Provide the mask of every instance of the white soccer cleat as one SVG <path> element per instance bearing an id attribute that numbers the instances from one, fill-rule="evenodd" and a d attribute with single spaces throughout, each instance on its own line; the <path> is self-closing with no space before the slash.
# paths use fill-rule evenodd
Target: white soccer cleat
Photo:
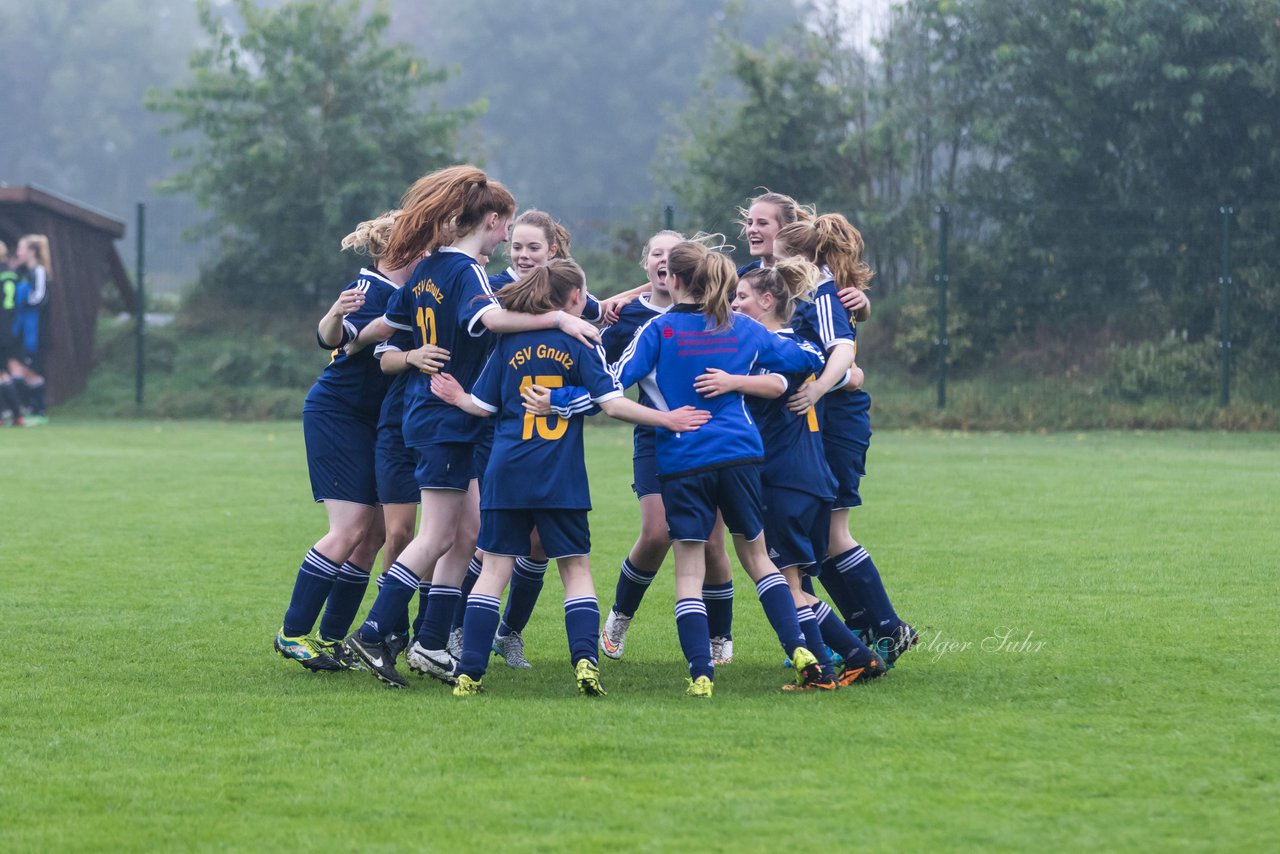
<path id="1" fill-rule="evenodd" d="M 733 641 L 731 638 L 719 637 L 712 637 L 710 640 L 712 662 L 714 666 L 719 666 L 731 663 L 733 659 Z"/>
<path id="2" fill-rule="evenodd" d="M 605 655 L 616 660 L 621 658 L 625 643 L 625 639 L 632 617 L 625 617 L 611 609 L 600 636 L 600 646 Z"/>

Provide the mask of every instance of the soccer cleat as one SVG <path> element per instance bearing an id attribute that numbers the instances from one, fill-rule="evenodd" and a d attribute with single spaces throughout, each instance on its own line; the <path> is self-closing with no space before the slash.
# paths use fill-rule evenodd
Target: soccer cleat
<path id="1" fill-rule="evenodd" d="M 588 659 L 584 658 L 578 661 L 575 668 L 575 673 L 579 692 L 585 696 L 606 696 L 607 692 L 603 688 L 600 679 L 599 667 Z"/>
<path id="2" fill-rule="evenodd" d="M 461 659 L 463 648 L 463 631 L 461 627 L 457 627 L 452 630 L 447 641 L 446 650 L 455 658 Z"/>
<path id="3" fill-rule="evenodd" d="M 901 622 L 891 633 L 885 636 L 876 638 L 872 647 L 880 654 L 889 669 L 894 666 L 898 658 L 914 646 L 919 641 L 919 636 L 912 626 Z"/>
<path id="4" fill-rule="evenodd" d="M 835 675 L 821 674 L 816 679 L 799 683 L 787 683 L 782 686 L 781 690 L 785 692 L 834 691 L 841 687 Z"/>
<path id="5" fill-rule="evenodd" d="M 819 681 L 822 677 L 822 670 L 815 656 L 806 647 L 800 646 L 794 650 L 791 659 L 795 670 L 796 684 L 802 685 Z"/>
<path id="6" fill-rule="evenodd" d="M 406 654 L 406 660 L 411 670 L 422 676 L 427 676 L 449 685 L 456 685 L 457 679 L 455 672 L 457 661 L 446 649 L 428 650 L 415 640 L 410 646 Z"/>
<path id="7" fill-rule="evenodd" d="M 846 687 L 856 682 L 863 683 L 884 676 L 888 671 L 888 666 L 879 654 L 872 650 L 870 660 L 859 665 L 853 665 L 847 662 L 839 671 L 838 680 L 840 686 Z"/>
<path id="8" fill-rule="evenodd" d="M 385 637 L 383 642 L 391 656 L 393 660 L 400 656 L 406 650 L 410 639 L 406 633 L 392 632 Z"/>
<path id="9" fill-rule="evenodd" d="M 288 637 L 284 635 L 282 629 L 274 638 L 274 648 L 284 658 L 297 661 L 305 668 L 312 671 L 335 671 L 343 669 L 342 665 L 317 646 L 317 640 L 309 636 Z"/>
<path id="10" fill-rule="evenodd" d="M 719 666 L 726 665 L 733 662 L 733 642 L 732 638 L 720 637 L 713 637 L 710 639 L 711 649 L 711 655 L 713 666 Z"/>
<path id="11" fill-rule="evenodd" d="M 621 658 L 625 643 L 625 639 L 632 617 L 623 616 L 611 608 L 600 636 L 600 645 L 605 655 L 616 660 Z"/>
<path id="12" fill-rule="evenodd" d="M 312 641 L 315 647 L 329 656 L 344 670 L 366 670 L 367 668 L 361 660 L 351 655 L 345 648 L 342 640 L 327 640 L 319 636 Z"/>
<path id="13" fill-rule="evenodd" d="M 529 669 L 534 666 L 524 657 L 524 641 L 519 631 L 512 631 L 506 635 L 496 635 L 492 646 L 492 654 L 504 658 L 508 667 L 519 669 Z"/>
<path id="14" fill-rule="evenodd" d="M 357 632 L 347 638 L 343 644 L 349 654 L 363 663 L 378 680 L 393 688 L 408 688 L 408 681 L 395 669 L 395 659 L 387 648 L 385 642 L 369 642 L 362 640 Z"/>
<path id="15" fill-rule="evenodd" d="M 713 682 L 708 676 L 700 676 L 695 679 L 689 679 L 686 694 L 688 696 L 701 699 L 710 699 L 713 694 Z"/>
<path id="16" fill-rule="evenodd" d="M 481 694 L 485 692 L 483 685 L 481 680 L 474 680 L 466 674 L 460 674 L 452 690 L 452 694 L 457 697 L 473 696 Z"/>

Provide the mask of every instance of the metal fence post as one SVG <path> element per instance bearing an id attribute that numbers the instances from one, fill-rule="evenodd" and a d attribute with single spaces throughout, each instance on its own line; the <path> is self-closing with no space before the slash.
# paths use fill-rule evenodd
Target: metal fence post
<path id="1" fill-rule="evenodd" d="M 1230 301 L 1233 282 L 1230 265 L 1230 223 L 1233 210 L 1232 206 L 1221 206 L 1222 250 L 1221 273 L 1219 278 L 1220 296 L 1219 325 L 1220 375 L 1220 406 L 1225 407 L 1229 405 L 1230 399 L 1231 350 Z"/>
<path id="2" fill-rule="evenodd" d="M 671 205 L 666 205 L 664 209 L 664 229 L 670 231 L 674 230 L 674 207 Z"/>
<path id="3" fill-rule="evenodd" d="M 947 328 L 948 323 L 947 290 L 949 280 L 948 267 L 948 239 L 950 212 L 948 206 L 940 205 L 935 209 L 939 216 L 939 255 L 937 272 L 934 277 L 938 292 L 937 334 L 935 340 L 938 356 L 937 372 L 938 370 L 937 407 L 941 409 L 945 408 L 946 400 L 947 359 L 949 347 Z"/>
<path id="4" fill-rule="evenodd" d="M 138 202 L 136 213 L 137 226 L 136 249 L 136 385 L 135 396 L 136 406 L 140 413 L 143 408 L 144 401 L 145 350 L 144 346 L 146 305 L 145 296 L 145 203 Z"/>

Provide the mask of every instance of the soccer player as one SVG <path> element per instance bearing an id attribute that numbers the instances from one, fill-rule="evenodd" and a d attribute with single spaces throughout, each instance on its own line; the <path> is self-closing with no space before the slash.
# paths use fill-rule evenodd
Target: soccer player
<path id="1" fill-rule="evenodd" d="M 759 433 L 747 414 L 742 398 L 735 391 L 707 401 L 695 391 L 696 377 L 712 368 L 743 375 L 754 365 L 783 372 L 815 371 L 821 368 L 821 357 L 767 331 L 758 322 L 731 311 L 730 303 L 738 279 L 729 258 L 699 243 L 684 241 L 669 250 L 668 281 L 675 303 L 667 312 L 648 321 L 631 342 L 614 369 L 624 387 L 638 383 L 659 407 L 709 403 L 713 415 L 704 430 L 681 436 L 659 428 L 656 438 L 656 459 L 667 521 L 675 552 L 677 630 L 689 667 L 688 695 L 707 699 L 712 695 L 714 674 L 702 587 L 705 575 L 704 546 L 720 510 L 742 565 L 754 582 L 768 619 L 795 665 L 797 681 L 810 682 L 822 677 L 817 660 L 805 646 L 785 578 L 769 562 L 762 533 L 759 465 L 763 454 Z"/>
<path id="2" fill-rule="evenodd" d="M 49 242 L 44 234 L 29 234 L 20 238 L 15 254 L 21 270 L 16 298 L 15 315 L 11 331 L 18 351 L 8 362 L 9 373 L 21 384 L 22 388 L 15 387 L 30 410 L 25 422 L 28 427 L 47 423 L 45 396 L 45 379 L 40 372 L 40 330 L 42 314 L 48 298 L 48 283 L 53 274 Z"/>
<path id="3" fill-rule="evenodd" d="M 523 634 L 541 592 L 548 562 L 534 529 L 531 554 L 517 558 L 503 617 L 493 641 L 493 653 L 501 656 L 510 668 L 528 668 L 532 666 L 525 656 Z M 570 259 L 571 233 L 546 212 L 531 209 L 523 212 L 515 219 L 507 249 L 512 264 L 503 273 L 490 277 L 490 285 L 495 291 L 526 276 L 553 259 Z M 470 590 L 481 569 L 479 553 L 469 566 L 467 580 L 463 586 L 450 643 L 458 645 L 454 655 L 460 654 L 462 620 Z M 483 478 L 493 441 L 494 419 L 485 422 L 485 438 L 476 451 L 475 469 L 483 491 Z M 593 322 L 602 321 L 601 303 L 588 293 L 581 316 Z"/>
<path id="4" fill-rule="evenodd" d="M 364 251 L 375 260 L 341 294 L 317 326 L 317 343 L 334 354 L 309 392 L 303 406 L 303 428 L 313 499 L 324 505 L 328 521 L 328 532 L 308 551 L 299 568 L 290 602 L 274 644 L 278 653 L 312 671 L 347 669 L 357 666 L 340 645 L 359 608 L 369 580 L 369 569 L 383 541 L 382 517 L 375 511 L 378 503 L 375 450 L 378 423 L 389 381 L 372 353 L 347 354 L 341 347 L 354 338 L 367 324 L 382 315 L 389 299 L 400 287 L 407 270 L 380 270 L 398 211 L 361 224 L 341 242 L 342 248 Z M 318 636 L 311 635 L 323 607 Z"/>
<path id="5" fill-rule="evenodd" d="M 852 628 L 863 630 L 890 665 L 919 639 L 914 629 L 896 615 L 870 554 L 852 536 L 849 529 L 849 509 L 862 505 L 859 488 L 871 435 L 869 395 L 862 389 L 862 371 L 854 364 L 856 332 L 847 307 L 841 304 L 840 294 L 863 293 L 874 275 L 862 258 L 864 244 L 861 234 L 841 214 L 825 214 L 810 222 L 796 222 L 781 229 L 774 239 L 774 250 L 779 257 L 800 256 L 820 266 L 826 274 L 811 303 L 801 303 L 793 323 L 796 332 L 826 350 L 829 364 L 820 377 L 801 387 L 788 402 L 793 411 L 803 412 L 821 399 L 824 404 L 822 423 L 823 444 L 832 472 L 837 480 L 837 492 L 830 523 L 829 555 L 820 578 Z M 852 370 L 852 378 L 841 388 L 842 379 L 831 370 L 833 364 Z M 869 306 L 851 298 L 855 314 Z"/>
<path id="6" fill-rule="evenodd" d="M 695 388 L 707 398 L 733 391 L 743 393 L 762 438 L 765 460 L 762 470 L 765 536 L 770 558 L 788 580 L 807 647 L 814 652 L 823 671 L 823 678 L 809 683 L 784 686 L 784 690 L 831 689 L 886 673 L 885 663 L 859 639 L 812 592 L 802 576 L 816 576 L 826 553 L 830 508 L 836 484 L 825 456 L 816 408 L 797 413 L 788 409 L 787 400 L 802 383 L 813 380 L 813 374 L 773 374 L 763 371 L 740 377 L 712 369 L 698 378 Z M 792 258 L 777 262 L 774 267 L 751 270 L 739 280 L 733 309 L 755 319 L 776 335 L 818 353 L 817 348 L 787 327 L 797 301 L 809 298 L 819 271 L 806 260 Z M 827 651 L 829 645 L 844 659 L 838 674 Z"/>
<path id="7" fill-rule="evenodd" d="M 22 403 L 15 389 L 8 369 L 11 358 L 16 360 L 20 355 L 12 333 L 17 311 L 20 276 L 16 268 L 18 263 L 16 258 L 11 258 L 4 243 L 0 242 L 0 416 L 13 426 L 24 426 Z"/>
<path id="8" fill-rule="evenodd" d="M 613 603 L 600 636 L 600 646 L 607 657 L 621 659 L 630 622 L 671 547 L 657 472 L 654 428 L 638 424 L 633 433 L 633 489 L 639 501 L 641 512 L 641 532 L 621 566 Z M 667 284 L 667 257 L 670 249 L 685 238 L 676 231 L 664 230 L 653 235 L 645 245 L 641 263 L 646 273 L 648 290 L 623 307 L 616 322 L 605 330 L 601 338 L 610 363 L 617 361 L 640 327 L 649 320 L 666 312 L 673 302 Z M 707 580 L 702 593 L 707 608 L 713 664 L 729 664 L 733 656 L 731 631 L 733 592 L 731 569 L 725 548 L 723 522 L 719 519 L 706 546 Z M 562 391 L 553 393 L 553 402 L 560 406 Z M 642 387 L 639 402 L 651 404 Z"/>
<path id="9" fill-rule="evenodd" d="M 505 333 L 557 327 L 584 342 L 597 343 L 599 335 L 592 324 L 561 310 L 534 315 L 511 312 L 495 302 L 485 272 L 476 261 L 507 240 L 516 205 L 510 191 L 473 166 L 453 166 L 423 176 L 406 192 L 387 254 L 393 266 L 420 260 L 405 286 L 388 305 L 385 316 L 371 322 L 348 348 L 351 353 L 390 337 L 396 329 L 412 331 L 415 349 L 429 344 L 436 348 L 425 369 L 409 374 L 403 430 L 406 443 L 417 451 L 417 484 L 421 492 L 421 520 L 417 534 L 390 569 L 364 624 L 345 643 L 384 684 L 406 687 L 384 642 L 423 580 L 431 582 L 424 618 L 405 656 L 412 671 L 452 682 L 456 658 L 447 651 L 447 639 L 469 562 L 474 554 L 479 524 L 478 490 L 474 468 L 474 450 L 482 435 L 482 422 L 434 396 L 427 378 L 446 364 L 464 390 L 469 391 L 483 366 L 491 343 L 485 331 Z"/>
<path id="10" fill-rule="evenodd" d="M 614 418 L 657 425 L 679 433 L 695 429 L 710 416 L 689 406 L 673 412 L 661 412 L 626 399 L 607 365 L 602 347 L 589 347 L 557 329 L 503 335 L 468 397 L 446 374 L 432 380 L 434 394 L 475 415 L 496 415 L 495 440 L 481 499 L 482 520 L 478 546 L 484 552 L 483 569 L 468 600 L 464 624 L 463 653 L 456 672 L 455 696 L 479 694 L 498 620 L 498 599 L 511 577 L 516 557 L 529 553 L 531 530 L 537 526 L 546 555 L 556 560 L 565 588 L 565 625 L 579 692 L 602 696 L 596 644 L 600 613 L 589 568 L 590 539 L 587 518 L 590 502 L 583 451 L 582 422 L 585 412 L 597 405 Z M 495 296 L 509 310 L 534 315 L 556 310 L 579 315 L 585 303 L 585 277 L 573 261 L 555 259 L 501 289 Z M 525 412 L 522 396 L 535 385 L 542 389 L 570 386 L 587 390 L 574 403 L 569 417 L 538 417 Z"/>

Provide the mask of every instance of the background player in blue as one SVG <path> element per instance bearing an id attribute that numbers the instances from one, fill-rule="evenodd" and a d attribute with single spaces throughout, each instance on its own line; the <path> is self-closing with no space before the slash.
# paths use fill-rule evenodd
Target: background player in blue
<path id="1" fill-rule="evenodd" d="M 917 632 L 896 615 L 871 556 L 853 538 L 849 530 L 849 509 L 862 504 L 859 488 L 871 435 L 869 411 L 871 399 L 861 387 L 861 372 L 855 368 L 849 388 L 838 388 L 823 399 L 822 430 L 827 457 L 838 484 L 831 520 L 828 564 L 821 578 L 851 627 L 866 632 L 890 665 L 917 641 Z M 781 230 L 775 239 L 775 251 L 780 255 L 798 255 L 821 266 L 828 279 L 820 285 L 811 309 L 799 311 L 794 324 L 797 332 L 830 351 L 833 341 L 854 340 L 856 333 L 846 308 L 838 302 L 838 293 L 864 292 L 873 274 L 862 258 L 864 246 L 861 234 L 841 214 L 825 214 L 810 222 L 797 222 Z M 790 403 L 794 411 L 812 405 L 828 387 L 825 373 L 821 383 L 812 383 L 798 391 Z M 859 310 L 869 311 L 869 303 Z"/>
<path id="2" fill-rule="evenodd" d="M 389 337 L 397 329 L 413 331 L 415 348 L 430 344 L 438 348 L 426 371 L 413 372 L 408 382 L 403 429 L 406 443 L 418 452 L 417 478 L 422 500 L 422 519 L 416 536 L 389 571 L 366 622 L 347 640 L 348 648 L 365 662 L 379 679 L 398 688 L 406 685 L 383 642 L 423 580 L 431 581 L 426 613 L 406 656 L 413 670 L 440 678 L 451 678 L 455 659 L 445 647 L 478 531 L 479 513 L 473 454 L 482 432 L 480 421 L 432 395 L 427 375 L 446 364 L 465 390 L 469 390 L 484 364 L 490 344 L 484 333 L 559 328 L 591 344 L 599 340 L 593 325 L 561 310 L 533 316 L 501 309 L 476 258 L 490 253 L 507 239 L 516 202 L 507 189 L 472 166 L 454 166 L 423 176 L 407 191 L 388 252 L 390 265 L 407 264 L 429 253 L 414 270 L 405 288 L 389 304 L 386 316 L 370 323 L 349 349 L 353 352 Z"/>
<path id="3" fill-rule="evenodd" d="M 45 379 L 41 372 L 40 336 L 43 313 L 48 300 L 48 283 L 53 274 L 48 238 L 42 234 L 29 234 L 20 238 L 15 254 L 20 267 L 20 280 L 18 288 L 12 332 L 18 354 L 9 360 L 9 372 L 16 381 L 15 389 L 31 411 L 26 421 L 28 426 L 42 424 L 46 422 Z"/>
<path id="4" fill-rule="evenodd" d="M 311 670 L 331 670 L 355 666 L 340 644 L 360 606 L 369 578 L 369 571 L 383 538 L 382 518 L 375 510 L 378 503 L 375 456 L 377 426 L 388 381 L 372 351 L 349 355 L 341 349 L 371 321 L 382 316 L 389 298 L 398 291 L 407 269 L 383 273 L 376 266 L 383 259 L 397 211 L 364 223 L 342 241 L 342 248 L 364 250 L 374 258 L 375 266 L 363 270 L 341 294 L 317 326 L 317 344 L 333 351 L 331 359 L 309 392 L 303 406 L 303 428 L 313 499 L 326 507 L 328 532 L 308 551 L 298 571 L 290 603 L 274 643 L 279 653 Z M 310 635 L 323 607 L 325 612 L 317 636 Z"/>
<path id="5" fill-rule="evenodd" d="M 657 462 L 668 526 L 675 553 L 677 630 L 689 667 L 689 695 L 711 697 L 714 676 L 702 589 L 705 573 L 704 544 L 715 523 L 718 508 L 731 535 L 741 564 L 752 578 L 769 621 L 797 667 L 797 680 L 812 681 L 822 676 L 816 658 L 805 648 L 787 582 L 769 561 L 762 534 L 759 468 L 763 453 L 760 437 L 740 394 L 729 393 L 707 401 L 694 388 L 697 376 L 713 368 L 733 374 L 748 374 L 755 366 L 786 372 L 820 370 L 822 358 L 774 335 L 754 320 L 732 312 L 730 304 L 738 280 L 729 258 L 688 240 L 671 249 L 668 262 L 669 285 L 676 302 L 667 312 L 645 323 L 614 368 L 624 387 L 638 382 L 657 408 L 668 409 L 688 404 L 709 407 L 713 417 L 705 430 L 679 435 L 658 429 L 656 440 Z"/>
<path id="6" fill-rule="evenodd" d="M 16 313 L 20 276 L 16 269 L 17 263 L 16 257 L 11 259 L 4 243 L 0 241 L 0 416 L 13 426 L 24 426 L 22 403 L 16 392 L 8 369 L 10 359 L 19 355 L 12 333 Z"/>
<path id="7" fill-rule="evenodd" d="M 824 452 L 817 412 L 813 407 L 799 414 L 788 409 L 787 396 L 813 375 L 790 374 L 780 386 L 778 374 L 761 374 L 739 377 L 713 370 L 698 378 L 697 390 L 708 397 L 734 390 L 743 393 L 761 434 L 766 458 L 762 473 L 765 536 L 770 558 L 788 580 L 807 647 L 817 655 L 825 677 L 821 680 L 784 689 L 829 689 L 886 673 L 886 664 L 860 641 L 813 593 L 802 574 L 816 575 L 826 554 L 830 508 L 836 484 Z M 773 268 L 751 270 L 739 280 L 733 308 L 759 321 L 773 333 L 818 352 L 816 346 L 802 338 L 786 325 L 797 299 L 808 297 L 819 273 L 811 263 L 795 258 L 778 261 Z M 837 673 L 827 652 L 828 645 L 842 656 L 841 671 Z"/>
<path id="8" fill-rule="evenodd" d="M 565 587 L 565 623 L 579 691 L 589 695 L 604 694 L 599 675 L 596 644 L 600 614 L 589 569 L 590 540 L 587 519 L 590 501 L 583 450 L 582 419 L 596 405 L 614 417 L 684 431 L 695 429 L 710 416 L 689 406 L 673 412 L 661 412 L 626 399 L 606 363 L 603 348 L 583 344 L 555 329 L 501 336 L 469 399 L 448 375 L 439 375 L 432 384 L 437 393 L 474 414 L 497 414 L 494 446 L 481 500 L 482 520 L 479 545 L 484 554 L 483 572 L 468 600 L 463 646 L 454 694 L 462 696 L 479 692 L 498 618 L 498 599 L 511 576 L 515 558 L 528 552 L 532 529 L 537 526 L 547 555 L 556 559 Z M 497 293 L 504 306 L 528 313 L 540 313 L 555 308 L 578 314 L 585 303 L 585 277 L 572 261 L 554 260 Z M 524 411 L 524 395 L 535 385 L 542 389 L 571 386 L 584 389 L 569 417 L 539 417 Z"/>

